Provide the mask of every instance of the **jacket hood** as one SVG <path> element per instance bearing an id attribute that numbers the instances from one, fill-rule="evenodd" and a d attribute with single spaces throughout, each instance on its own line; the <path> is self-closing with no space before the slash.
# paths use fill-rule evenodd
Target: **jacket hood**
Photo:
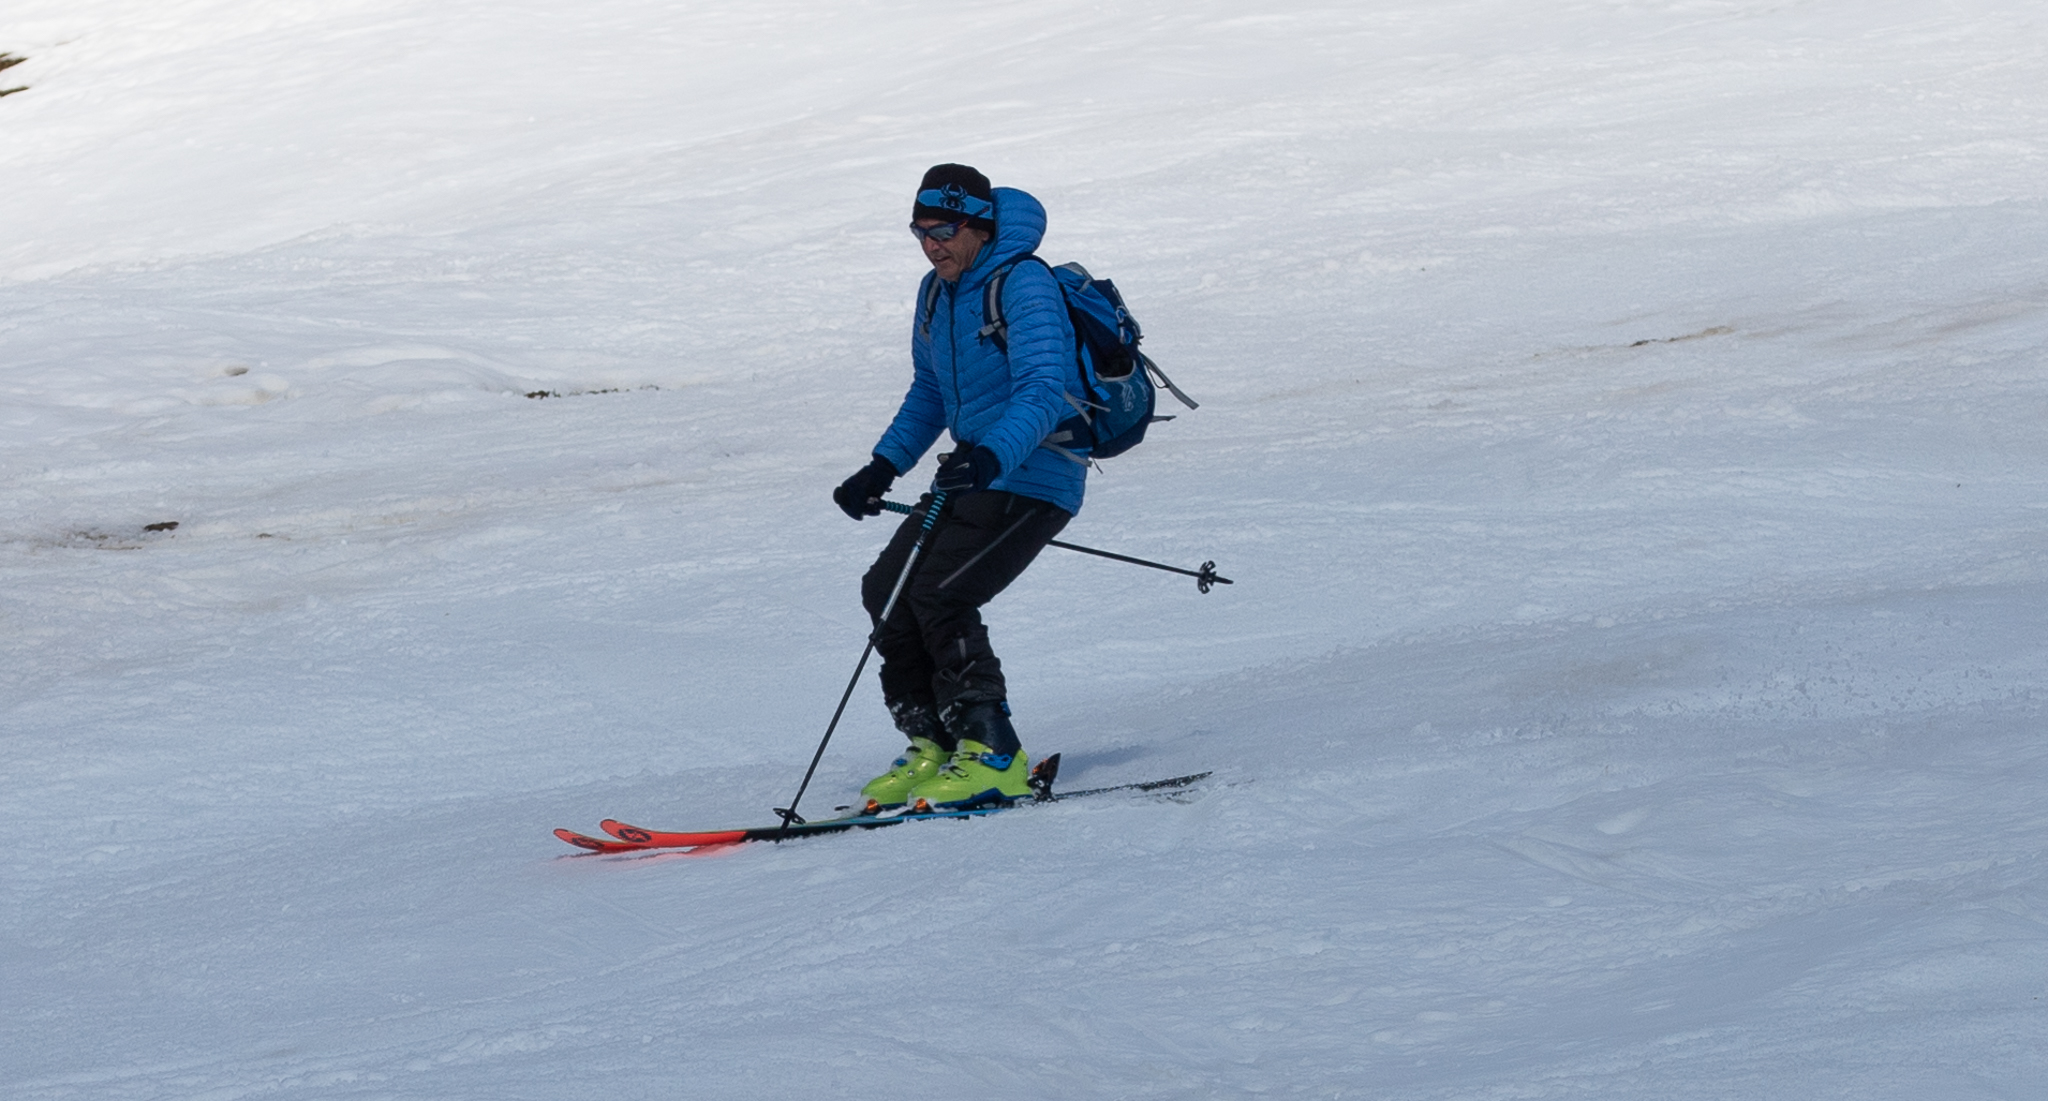
<path id="1" fill-rule="evenodd" d="M 1019 257 L 1036 251 L 1044 236 L 1047 221 L 1043 205 L 1026 191 L 998 186 L 991 191 L 996 207 L 997 234 L 977 258 L 973 266 L 960 278 L 963 284 L 980 285 L 995 270 Z"/>

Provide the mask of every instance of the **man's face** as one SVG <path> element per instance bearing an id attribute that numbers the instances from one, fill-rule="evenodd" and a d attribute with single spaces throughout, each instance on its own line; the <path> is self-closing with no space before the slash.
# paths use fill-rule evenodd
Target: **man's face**
<path id="1" fill-rule="evenodd" d="M 980 249 L 990 238 L 989 234 L 963 224 L 950 239 L 942 241 L 928 236 L 921 241 L 923 251 L 940 279 L 947 282 L 955 282 L 972 264 Z M 914 225 L 926 229 L 949 224 L 945 219 L 926 218 L 914 220 Z"/>

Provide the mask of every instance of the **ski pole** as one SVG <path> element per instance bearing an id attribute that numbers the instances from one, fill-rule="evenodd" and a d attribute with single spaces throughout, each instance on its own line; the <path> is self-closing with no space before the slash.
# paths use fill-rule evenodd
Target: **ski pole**
<path id="1" fill-rule="evenodd" d="M 1231 585 L 1233 581 L 1216 573 L 1214 560 L 1204 562 L 1199 570 L 1191 570 L 1066 542 L 1055 539 L 1049 541 L 1049 545 L 1100 557 L 1196 578 L 1199 592 L 1207 594 L 1215 584 Z M 887 511 L 908 514 L 914 511 L 914 506 L 885 500 L 880 503 Z"/>
<path id="2" fill-rule="evenodd" d="M 947 492 L 935 489 L 918 534 L 887 600 L 872 629 L 860 658 L 796 793 L 787 808 L 773 808 L 782 821 L 778 833 L 784 832 L 793 824 L 800 824 L 805 821 L 796 810 L 833 735 L 868 660 L 875 648 L 877 638 L 904 590 L 945 502 Z M 888 501 L 885 506 L 907 514 L 915 510 L 910 506 L 895 508 Z"/>

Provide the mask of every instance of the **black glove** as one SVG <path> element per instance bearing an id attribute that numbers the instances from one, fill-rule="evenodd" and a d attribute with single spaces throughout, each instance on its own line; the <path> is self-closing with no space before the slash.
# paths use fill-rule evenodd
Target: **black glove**
<path id="1" fill-rule="evenodd" d="M 983 446 L 976 446 L 969 450 L 956 450 L 938 470 L 934 482 L 934 488 L 956 496 L 987 489 L 1001 473 L 1000 461 L 991 450 Z"/>
<path id="2" fill-rule="evenodd" d="M 875 455 L 870 463 L 850 477 L 833 491 L 833 500 L 851 519 L 859 520 L 882 513 L 881 500 L 889 490 L 898 473 L 891 463 L 879 455 Z"/>

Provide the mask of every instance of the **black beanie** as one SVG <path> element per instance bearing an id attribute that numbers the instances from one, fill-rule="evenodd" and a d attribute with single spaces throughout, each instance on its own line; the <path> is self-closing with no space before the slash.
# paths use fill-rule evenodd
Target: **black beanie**
<path id="1" fill-rule="evenodd" d="M 968 226 L 991 234 L 995 232 L 993 191 L 989 181 L 981 172 L 967 165 L 948 163 L 932 166 L 924 175 L 913 210 L 913 219 L 942 219 L 956 222 L 965 214 Z"/>

